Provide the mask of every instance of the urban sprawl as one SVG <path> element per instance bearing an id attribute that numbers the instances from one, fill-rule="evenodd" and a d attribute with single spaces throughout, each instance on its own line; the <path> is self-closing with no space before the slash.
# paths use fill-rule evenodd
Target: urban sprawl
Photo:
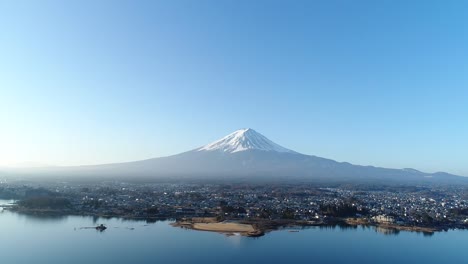
<path id="1" fill-rule="evenodd" d="M 0 186 L 0 199 L 13 199 L 18 202 L 9 209 L 19 212 L 32 214 L 85 215 L 104 217 L 116 217 L 153 220 L 164 219 L 178 219 L 190 217 L 215 217 L 220 220 L 257 221 L 286 221 L 314 225 L 325 225 L 339 222 L 351 224 L 386 226 L 393 228 L 404 227 L 413 227 L 430 228 L 436 231 L 454 228 L 468 228 L 468 195 L 464 186 L 396 186 L 342 185 L 331 187 L 308 184 L 255 184 L 161 183 L 144 184 L 115 182 L 108 182 L 89 184 L 63 183 L 45 184 L 1 181 Z"/>

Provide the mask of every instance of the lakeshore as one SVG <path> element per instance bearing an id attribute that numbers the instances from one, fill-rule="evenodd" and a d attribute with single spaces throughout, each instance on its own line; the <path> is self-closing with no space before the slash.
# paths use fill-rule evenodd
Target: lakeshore
<path id="1" fill-rule="evenodd" d="M 366 219 L 360 218 L 347 218 L 343 220 L 346 224 L 356 226 L 372 226 L 385 229 L 391 230 L 406 231 L 415 232 L 432 233 L 440 231 L 442 231 L 445 229 L 433 227 L 413 226 L 409 226 L 399 225 L 391 223 L 374 223 L 370 222 Z"/>
<path id="2" fill-rule="evenodd" d="M 228 235 L 238 234 L 243 236 L 252 237 L 257 237 L 262 236 L 266 233 L 280 229 L 287 228 L 321 226 L 368 226 L 388 230 L 413 232 L 431 234 L 437 232 L 446 231 L 453 228 L 448 227 L 426 226 L 414 226 L 400 225 L 393 223 L 380 223 L 369 221 L 369 218 L 358 218 L 354 217 L 342 218 L 331 218 L 326 221 L 311 221 L 284 219 L 271 220 L 261 219 L 236 219 L 212 217 L 179 217 L 175 215 L 144 217 L 132 215 L 117 215 L 95 214 L 83 213 L 66 210 L 40 209 L 28 209 L 16 207 L 12 204 L 3 208 L 6 210 L 25 215 L 30 215 L 54 217 L 67 216 L 84 216 L 104 218 L 118 218 L 127 220 L 144 221 L 151 222 L 162 221 L 172 219 L 176 221 L 170 225 L 176 227 L 180 227 L 193 230 L 215 232 Z"/>
<path id="3" fill-rule="evenodd" d="M 173 226 L 202 231 L 218 232 L 219 233 L 229 235 L 237 233 L 243 236 L 254 237 L 263 236 L 265 233 L 285 228 L 323 226 L 369 226 L 381 229 L 382 230 L 393 230 L 432 234 L 439 231 L 443 231 L 445 230 L 433 227 L 405 226 L 386 223 L 373 223 L 361 218 L 355 218 L 333 219 L 333 221 L 325 223 L 325 222 L 298 221 L 294 220 L 232 220 L 218 220 L 214 217 L 202 218 L 204 217 L 196 217 L 192 218 L 182 218 L 171 224 Z"/>

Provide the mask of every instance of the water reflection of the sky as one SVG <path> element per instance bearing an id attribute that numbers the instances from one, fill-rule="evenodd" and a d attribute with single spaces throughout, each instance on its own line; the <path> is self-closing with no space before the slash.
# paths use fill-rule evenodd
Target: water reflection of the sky
<path id="1" fill-rule="evenodd" d="M 397 232 L 366 227 L 351 228 L 337 227 L 316 227 L 304 229 L 297 228 L 298 232 L 290 232 L 286 230 L 271 232 L 260 238 L 248 238 L 237 235 L 231 236 L 215 233 L 190 230 L 170 226 L 168 221 L 151 223 L 118 219 L 109 219 L 75 216 L 51 217 L 21 215 L 4 210 L 0 215 L 0 253 L 1 263 L 21 264 L 26 263 L 48 264 L 63 263 L 73 264 L 90 263 L 250 263 L 436 263 L 464 263 L 468 258 L 468 252 L 465 247 L 468 243 L 468 231 L 456 230 L 438 233 L 428 237 L 421 233 Z M 84 227 L 92 227 L 102 223 L 109 228 L 103 232 L 99 232 L 94 229 L 80 229 Z"/>

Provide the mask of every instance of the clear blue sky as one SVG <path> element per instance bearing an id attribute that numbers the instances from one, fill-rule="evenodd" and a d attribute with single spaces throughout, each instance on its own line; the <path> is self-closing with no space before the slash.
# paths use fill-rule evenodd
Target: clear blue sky
<path id="1" fill-rule="evenodd" d="M 468 176 L 468 15 L 467 1 L 203 1 L 18 1 L 0 0 L 0 166 L 26 162 L 60 165 L 94 164 L 135 160 L 174 154 L 203 145 L 240 128 L 251 127 L 279 144 L 300 152 L 358 164 L 398 168 L 411 167 L 425 171 L 446 171 Z"/>

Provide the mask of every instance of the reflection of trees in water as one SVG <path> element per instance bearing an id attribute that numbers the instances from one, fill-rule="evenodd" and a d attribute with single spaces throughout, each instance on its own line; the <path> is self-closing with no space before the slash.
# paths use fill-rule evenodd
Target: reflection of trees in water
<path id="1" fill-rule="evenodd" d="M 337 225 L 333 224 L 329 224 L 331 225 L 323 225 L 319 226 L 319 229 L 324 230 L 333 230 L 337 228 Z"/>
<path id="2" fill-rule="evenodd" d="M 97 216 L 84 216 L 62 215 L 54 215 L 40 214 L 36 214 L 21 212 L 13 212 L 5 210 L 4 212 L 11 214 L 15 214 L 18 218 L 23 219 L 27 221 L 44 222 L 61 222 L 65 221 L 69 218 L 81 218 L 87 221 L 90 218 L 93 224 L 99 224 L 104 221 L 105 222 L 113 219 L 118 221 L 122 223 L 135 223 L 154 224 L 158 222 L 163 222 L 170 221 L 173 219 L 164 218 L 160 218 L 154 219 L 156 218 L 140 219 L 126 219 L 117 217 Z"/>
<path id="3" fill-rule="evenodd" d="M 17 215 L 21 218 L 23 218 L 27 220 L 27 221 L 46 222 L 50 222 L 52 221 L 57 222 L 61 222 L 67 220 L 68 216 L 60 215 L 50 215 L 32 214 L 18 213 Z"/>
<path id="4" fill-rule="evenodd" d="M 433 232 L 422 232 L 424 237 L 431 237 L 435 234 Z"/>
<path id="5" fill-rule="evenodd" d="M 333 230 L 337 229 L 342 230 L 355 230 L 360 229 L 364 231 L 373 230 L 381 234 L 395 236 L 400 234 L 401 230 L 399 230 L 395 228 L 390 228 L 366 225 L 350 225 L 343 223 L 345 224 L 334 224 L 317 226 L 321 229 L 326 230 Z M 420 232 L 416 231 L 414 232 L 421 233 L 426 237 L 430 237 L 434 235 L 434 233 L 430 232 Z M 413 232 L 411 231 L 404 231 L 407 232 Z"/>
<path id="6" fill-rule="evenodd" d="M 92 222 L 95 224 L 100 222 L 103 220 L 109 220 L 114 219 L 124 223 L 127 222 L 132 223 L 143 222 L 147 224 L 153 224 L 159 222 L 163 222 L 172 220 L 174 219 L 164 218 L 140 218 L 136 219 L 132 218 L 123 218 L 111 216 L 91 216 L 92 218 Z"/>
<path id="7" fill-rule="evenodd" d="M 151 224 L 159 222 L 171 221 L 174 219 L 164 218 L 147 218 L 149 219 L 145 219 L 145 222 L 149 224 L 151 223 Z"/>
<path id="8" fill-rule="evenodd" d="M 340 224 L 331 224 L 329 225 L 323 225 L 319 226 L 320 229 L 329 230 L 333 230 L 337 229 L 342 230 L 355 230 L 359 228 L 360 227 L 356 225 Z"/>
<path id="9" fill-rule="evenodd" d="M 401 231 L 393 228 L 391 228 L 375 227 L 375 231 L 382 234 L 387 235 L 395 235 L 395 236 L 399 234 L 400 232 Z"/>
<path id="10" fill-rule="evenodd" d="M 303 226 L 299 225 L 297 226 L 282 226 L 276 227 L 275 231 L 276 230 L 304 230 L 316 228 L 318 226 Z"/>
<path id="11" fill-rule="evenodd" d="M 319 226 L 320 229 L 329 230 L 339 229 L 340 230 L 355 230 L 359 229 L 364 231 L 373 230 L 381 234 L 386 235 L 396 236 L 396 235 L 400 234 L 401 231 L 397 229 L 393 228 L 388 228 L 372 226 L 360 225 L 337 224 L 332 224 L 330 225 L 325 225 Z M 424 236 L 431 236 L 434 234 L 432 233 L 422 232 Z"/>
<path id="12" fill-rule="evenodd" d="M 339 229 L 342 230 L 356 230 L 360 227 L 357 225 L 352 225 L 342 224 L 338 224 Z"/>
<path id="13" fill-rule="evenodd" d="M 375 231 L 382 234 L 387 235 L 392 235 L 396 236 L 396 235 L 400 234 L 401 231 L 395 228 L 376 227 L 375 227 Z M 434 235 L 434 233 L 432 232 L 423 232 L 415 231 L 413 232 L 421 233 L 422 233 L 424 237 L 430 237 Z M 411 232 L 413 231 L 405 231 L 407 232 Z"/>

